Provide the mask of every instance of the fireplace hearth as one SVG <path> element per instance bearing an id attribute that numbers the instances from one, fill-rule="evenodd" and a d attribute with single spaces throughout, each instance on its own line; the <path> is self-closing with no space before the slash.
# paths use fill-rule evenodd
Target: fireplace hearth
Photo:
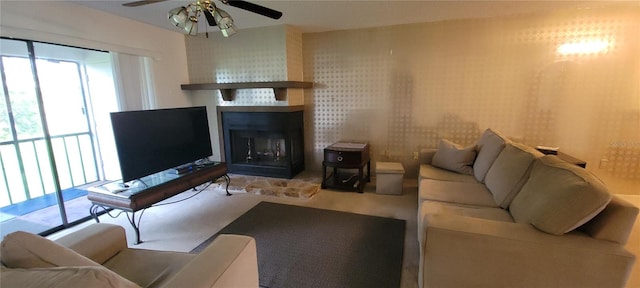
<path id="1" fill-rule="evenodd" d="M 227 164 L 229 173 L 282 178 L 292 178 L 304 169 L 304 139 L 303 106 L 217 106 L 218 117 L 222 138 L 221 146 L 223 150 L 224 160 Z"/>

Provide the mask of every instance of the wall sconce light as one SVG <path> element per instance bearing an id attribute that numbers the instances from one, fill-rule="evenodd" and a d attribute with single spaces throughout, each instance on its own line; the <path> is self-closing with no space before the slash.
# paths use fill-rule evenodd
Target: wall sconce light
<path id="1" fill-rule="evenodd" d="M 558 47 L 557 52 L 562 55 L 585 54 L 593 54 L 603 52 L 607 52 L 609 48 L 610 44 L 608 41 L 600 40 L 592 40 L 588 41 L 583 41 L 571 43 L 567 43 L 563 44 Z"/>

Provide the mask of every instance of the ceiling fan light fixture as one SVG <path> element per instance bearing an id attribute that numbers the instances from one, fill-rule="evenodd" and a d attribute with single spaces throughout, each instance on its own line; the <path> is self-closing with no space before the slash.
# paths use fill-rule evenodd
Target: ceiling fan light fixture
<path id="1" fill-rule="evenodd" d="M 236 29 L 235 25 L 231 24 L 228 28 L 221 29 L 222 35 L 225 37 L 229 37 L 233 35 L 237 32 L 237 27 Z"/>
<path id="2" fill-rule="evenodd" d="M 197 35 L 198 27 L 197 17 L 194 21 L 194 19 L 189 19 L 183 29 L 183 32 L 186 34 L 194 36 Z"/>
<path id="3" fill-rule="evenodd" d="M 237 32 L 237 28 L 234 24 L 233 18 L 225 11 L 218 8 L 212 0 L 198 0 L 195 2 L 191 3 L 186 6 L 174 8 L 169 11 L 167 16 L 169 21 L 185 33 L 191 35 L 197 35 L 198 25 L 198 19 L 203 13 L 209 26 L 218 26 L 221 32 L 224 37 L 229 37 L 233 35 Z M 242 9 L 268 17 L 274 19 L 278 19 L 282 16 L 281 12 L 242 0 L 219 0 L 224 4 Z M 122 4 L 126 6 L 137 6 L 155 2 L 168 1 L 166 0 L 144 0 Z"/>
<path id="4" fill-rule="evenodd" d="M 231 16 L 225 11 L 221 9 L 217 8 L 216 8 L 214 13 L 213 13 L 215 21 L 217 25 L 220 29 L 224 37 L 229 37 L 233 35 L 237 32 L 237 29 L 233 22 L 234 22 Z"/>
<path id="5" fill-rule="evenodd" d="M 189 16 L 186 7 L 178 7 L 173 9 L 168 12 L 168 20 L 169 20 L 171 24 L 180 28 L 184 29 L 186 25 L 189 20 Z"/>

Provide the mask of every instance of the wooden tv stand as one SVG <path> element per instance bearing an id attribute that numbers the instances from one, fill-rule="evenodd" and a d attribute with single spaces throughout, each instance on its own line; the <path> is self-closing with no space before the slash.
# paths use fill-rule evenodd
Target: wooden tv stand
<path id="1" fill-rule="evenodd" d="M 211 165 L 204 166 L 182 174 L 175 174 L 168 170 L 157 173 L 147 176 L 135 181 L 135 184 L 125 190 L 113 189 L 122 183 L 114 182 L 88 188 L 87 199 L 93 203 L 90 209 L 90 213 L 95 220 L 99 223 L 98 212 L 100 209 L 107 210 L 111 208 L 122 210 L 126 213 L 128 219 L 136 234 L 136 240 L 135 244 L 141 244 L 139 227 L 142 214 L 136 219 L 135 212 L 148 208 L 159 202 L 210 181 L 215 181 L 220 178 L 224 178 L 226 182 L 226 196 L 231 195 L 228 191 L 230 180 L 227 174 L 227 165 L 223 162 L 217 162 Z"/>

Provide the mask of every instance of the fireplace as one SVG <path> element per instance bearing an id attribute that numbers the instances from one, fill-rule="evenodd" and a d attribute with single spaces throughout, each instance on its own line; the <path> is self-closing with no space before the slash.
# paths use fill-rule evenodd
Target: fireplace
<path id="1" fill-rule="evenodd" d="M 217 106 L 218 116 L 222 139 L 221 146 L 223 150 L 224 160 L 227 164 L 229 173 L 284 178 L 292 178 L 304 169 L 304 137 L 303 106 Z"/>

